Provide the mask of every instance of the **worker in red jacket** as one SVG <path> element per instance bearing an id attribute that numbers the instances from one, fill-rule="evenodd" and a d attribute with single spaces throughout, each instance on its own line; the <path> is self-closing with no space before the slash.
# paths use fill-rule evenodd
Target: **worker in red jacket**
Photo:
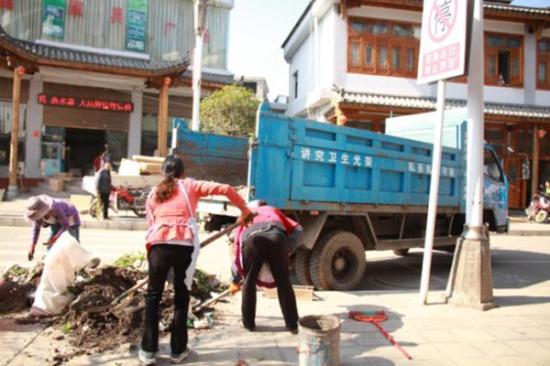
<path id="1" fill-rule="evenodd" d="M 279 301 L 287 330 L 295 334 L 298 332 L 298 314 L 295 295 L 290 281 L 289 268 L 289 253 L 301 240 L 302 227 L 286 216 L 279 210 L 261 201 L 254 201 L 248 206 L 255 215 L 248 225 L 241 225 L 234 233 L 233 251 L 234 261 L 232 268 L 233 276 L 233 289 L 236 289 L 241 277 L 245 277 L 242 283 L 242 304 L 241 309 L 243 326 L 252 332 L 255 328 L 256 302 L 256 286 L 271 288 L 276 287 Z"/>

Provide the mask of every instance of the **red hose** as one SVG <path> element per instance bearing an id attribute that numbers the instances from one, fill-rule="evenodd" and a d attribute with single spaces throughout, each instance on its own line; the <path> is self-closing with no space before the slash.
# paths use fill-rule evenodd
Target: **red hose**
<path id="1" fill-rule="evenodd" d="M 412 358 L 398 343 L 380 324 L 384 321 L 387 320 L 387 316 L 386 312 L 382 310 L 383 311 L 372 312 L 368 312 L 350 311 L 347 316 L 351 319 L 358 321 L 370 323 L 377 327 L 377 328 L 387 340 L 403 354 L 407 359 L 411 360 Z"/>

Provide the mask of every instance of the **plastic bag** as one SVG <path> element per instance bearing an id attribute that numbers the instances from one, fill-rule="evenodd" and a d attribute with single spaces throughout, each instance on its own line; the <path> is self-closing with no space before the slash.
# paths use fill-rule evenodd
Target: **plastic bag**
<path id="1" fill-rule="evenodd" d="M 82 247 L 80 243 L 66 230 L 59 238 L 56 243 L 47 254 L 44 261 L 44 268 L 43 273 L 36 291 L 35 298 L 31 311 L 40 314 L 54 315 L 59 314 L 72 299 L 73 296 L 67 292 L 67 287 L 75 281 L 76 273 L 91 263 L 94 255 Z"/>

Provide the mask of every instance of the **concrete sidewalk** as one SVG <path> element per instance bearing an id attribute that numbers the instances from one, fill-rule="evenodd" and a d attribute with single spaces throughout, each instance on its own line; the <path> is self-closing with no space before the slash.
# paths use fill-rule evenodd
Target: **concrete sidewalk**
<path id="1" fill-rule="evenodd" d="M 527 365 L 550 366 L 550 297 L 528 291 L 519 295 L 516 291 L 498 290 L 495 300 L 501 307 L 487 312 L 451 307 L 440 302 L 441 293 L 430 293 L 432 306 L 419 306 L 417 292 L 320 292 L 316 301 L 299 303 L 300 314 L 333 314 L 338 316 L 342 323 L 340 348 L 342 365 L 455 365 Z M 221 313 L 214 328 L 207 331 L 190 331 L 190 346 L 196 351 L 185 364 L 196 365 L 235 365 L 239 359 L 250 365 L 298 365 L 297 347 L 301 338 L 285 331 L 277 301 L 258 295 L 257 331 L 251 333 L 241 328 L 239 315 L 240 295 L 233 298 L 230 303 L 217 305 Z M 0 355 L 7 365 L 38 365 L 51 364 L 54 355 L 71 351 L 62 341 L 52 342 L 57 333 L 37 327 L 30 329 L 2 329 Z M 136 359 L 136 347 L 124 346 L 102 355 L 83 355 L 70 360 L 66 365 L 139 365 Z M 408 360 L 380 334 L 373 325 L 350 320 L 346 316 L 350 310 L 370 311 L 386 310 L 390 318 L 382 325 L 413 358 Z M 162 341 L 158 365 L 168 365 L 169 339 L 165 336 Z"/>

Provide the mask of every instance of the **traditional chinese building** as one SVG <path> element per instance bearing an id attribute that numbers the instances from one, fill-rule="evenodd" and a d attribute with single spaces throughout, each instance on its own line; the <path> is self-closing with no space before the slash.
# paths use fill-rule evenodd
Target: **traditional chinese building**
<path id="1" fill-rule="evenodd" d="M 435 109 L 436 85 L 417 85 L 416 81 L 422 11 L 422 0 L 312 0 L 306 8 L 282 45 L 285 57 L 290 67 L 289 83 L 290 97 L 287 113 L 292 116 L 302 116 L 384 133 L 384 122 L 387 117 L 425 112 Z M 504 162 L 505 171 L 510 183 L 509 202 L 511 208 L 525 208 L 531 193 L 550 176 L 550 9 L 513 6 L 509 1 L 484 1 L 486 65 L 471 65 L 485 69 L 485 139 L 495 146 Z M 466 78 L 461 78 L 447 83 L 448 106 L 465 106 L 467 95 Z"/>
<path id="2" fill-rule="evenodd" d="M 10 143 L 15 103 L 19 105 L 18 155 L 20 164 L 24 162 L 24 177 L 32 179 L 41 178 L 41 162 L 55 149 L 62 149 L 65 158 L 64 169 L 80 169 L 83 175 L 89 171 L 94 157 L 108 145 L 115 160 L 135 154 L 153 154 L 156 150 L 165 151 L 169 145 L 172 125 L 191 119 L 191 71 L 188 67 L 194 45 L 192 0 L 1 0 L 0 5 L 0 177 L 7 177 L 10 158 Z M 233 6 L 233 0 L 221 0 L 208 7 L 203 60 L 204 68 L 202 86 L 205 95 L 224 85 L 233 83 L 233 75 L 227 71 L 227 39 L 230 11 Z"/>

